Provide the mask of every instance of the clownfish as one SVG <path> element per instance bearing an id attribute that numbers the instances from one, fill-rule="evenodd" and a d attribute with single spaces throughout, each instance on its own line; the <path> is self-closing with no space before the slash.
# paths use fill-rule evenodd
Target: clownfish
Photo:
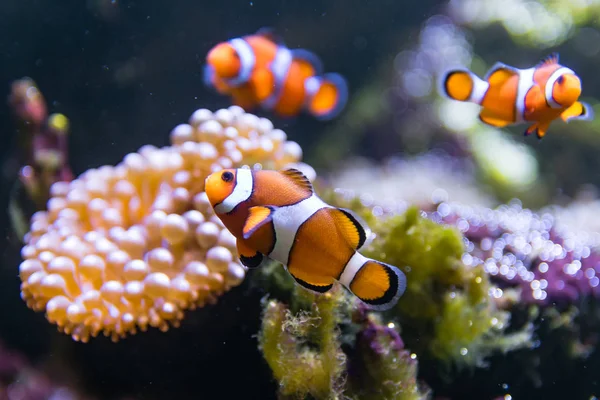
<path id="1" fill-rule="evenodd" d="M 319 293 L 325 293 L 331 289 L 335 281 L 339 282 L 369 307 L 378 310 L 384 310 L 393 307 L 406 289 L 406 276 L 398 268 L 363 256 L 358 252 L 367 242 L 370 231 L 362 221 L 350 211 L 328 205 L 315 194 L 312 185 L 303 173 L 295 169 L 279 171 L 242 169 L 226 169 L 212 174 L 205 179 L 205 192 L 216 214 L 225 226 L 237 238 L 237 250 L 241 263 L 249 268 L 256 268 L 267 258 L 281 262 L 298 284 L 307 289 Z"/>
<path id="2" fill-rule="evenodd" d="M 289 49 L 284 43 L 271 29 L 263 28 L 255 34 L 233 39 L 216 45 L 207 54 L 204 75 L 205 84 L 215 89 L 218 93 L 231 96 L 233 103 L 245 109 L 250 110 L 258 106 L 284 117 L 297 116 L 303 109 L 319 119 L 326 120 L 336 117 L 345 107 L 348 96 L 347 84 L 344 78 L 336 73 L 323 74 L 321 60 L 313 53 L 304 49 Z"/>
<path id="3" fill-rule="evenodd" d="M 573 119 L 582 120 L 592 120 L 593 112 L 589 105 L 578 100 L 582 91 L 580 79 L 573 70 L 559 64 L 559 57 L 557 53 L 553 53 L 531 68 L 520 69 L 498 62 L 489 70 L 482 80 L 468 69 L 454 69 L 444 73 L 442 91 L 453 100 L 476 103 L 482 106 L 479 119 L 490 126 L 500 127 L 525 122 L 533 122 L 525 131 L 525 136 L 535 133 L 539 139 L 544 137 L 552 121 L 559 117 L 567 122 Z"/>

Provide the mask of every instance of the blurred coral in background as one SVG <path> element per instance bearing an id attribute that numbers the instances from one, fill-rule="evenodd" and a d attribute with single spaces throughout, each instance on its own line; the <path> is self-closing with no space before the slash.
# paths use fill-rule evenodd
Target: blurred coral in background
<path id="1" fill-rule="evenodd" d="M 67 137 L 69 126 L 68 118 L 61 114 L 48 115 L 46 101 L 34 81 L 29 78 L 23 78 L 12 83 L 8 103 L 19 127 L 18 138 L 20 145 L 18 162 L 21 166 L 19 173 L 18 185 L 24 188 L 26 199 L 32 202 L 35 209 L 43 209 L 48 199 L 49 189 L 52 184 L 59 181 L 70 181 L 73 177 L 69 163 Z M 22 209 L 17 197 L 19 187 L 15 186 L 11 200 L 11 214 L 13 227 L 17 231 L 17 235 L 22 238 L 25 232 L 23 219 L 30 217 L 29 213 Z"/>

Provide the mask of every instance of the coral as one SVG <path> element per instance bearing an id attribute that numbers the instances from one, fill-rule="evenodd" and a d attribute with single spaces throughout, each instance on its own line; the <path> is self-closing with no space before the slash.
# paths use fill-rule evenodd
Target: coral
<path id="1" fill-rule="evenodd" d="M 398 317 L 401 325 L 410 327 L 403 336 L 409 347 L 418 354 L 427 354 L 431 357 L 457 365 L 480 365 L 485 357 L 496 351 L 504 351 L 530 345 L 530 334 L 528 330 L 505 334 L 510 314 L 499 307 L 494 296 L 496 289 L 491 283 L 482 265 L 464 263 L 465 244 L 459 230 L 426 218 L 427 214 L 412 206 L 402 214 L 395 213 L 394 208 L 383 213 L 382 209 L 363 204 L 357 197 L 333 196 L 332 202 L 336 205 L 353 209 L 364 217 L 376 235 L 375 239 L 364 251 L 365 255 L 400 267 L 407 275 L 407 289 L 396 308 L 388 314 Z"/>
<path id="2" fill-rule="evenodd" d="M 69 126 L 69 121 L 63 114 L 48 115 L 47 106 L 43 96 L 33 80 L 29 78 L 23 78 L 12 83 L 8 102 L 19 127 L 19 133 L 20 151 L 18 163 L 20 167 L 19 175 L 19 182 L 24 188 L 27 196 L 27 200 L 32 202 L 35 210 L 43 209 L 48 199 L 50 186 L 54 183 L 60 181 L 70 181 L 73 177 L 68 161 L 68 152 L 67 137 Z M 21 239 L 27 230 L 22 221 L 27 219 L 32 215 L 25 211 L 19 203 L 17 196 L 18 190 L 13 190 L 11 201 L 10 212 L 14 228 Z"/>
<path id="3" fill-rule="evenodd" d="M 458 21 L 464 24 L 481 28 L 496 23 L 502 25 L 514 39 L 525 45 L 541 48 L 548 48 L 561 44 L 573 35 L 576 25 L 587 25 L 594 22 L 600 12 L 600 8 L 597 2 L 573 3 L 560 3 L 550 0 L 525 1 L 513 0 L 509 3 L 492 0 L 477 1 L 469 0 L 454 0 L 449 3 L 449 13 Z M 537 24 L 529 23 L 533 19 L 538 20 Z"/>
<path id="4" fill-rule="evenodd" d="M 68 399 L 72 400 L 85 399 L 83 397 L 71 389 L 56 383 L 42 371 L 38 370 L 29 364 L 23 356 L 6 348 L 0 342 L 0 399 L 42 400 L 43 399 Z"/>
<path id="5" fill-rule="evenodd" d="M 355 314 L 355 323 L 359 323 L 361 327 L 357 335 L 353 351 L 354 357 L 349 358 L 349 381 L 354 398 L 382 399 L 413 400 L 428 399 L 430 394 L 428 389 L 421 387 L 416 380 L 418 365 L 415 355 L 405 349 L 404 344 L 393 323 L 383 324 L 380 317 L 375 314 L 367 314 L 362 310 L 358 310 Z"/>
<path id="6" fill-rule="evenodd" d="M 549 382 L 566 381 L 548 364 L 561 362 L 566 370 L 577 369 L 579 375 L 596 358 L 598 277 L 600 235 L 595 230 L 595 202 L 577 202 L 567 207 L 551 206 L 535 212 L 524 208 L 518 200 L 494 208 L 444 201 L 439 197 L 419 203 L 422 210 L 412 207 L 405 211 L 407 204 L 402 198 L 380 205 L 381 196 L 370 196 L 360 189 L 377 189 L 377 185 L 363 185 L 354 192 L 339 189 L 327 191 L 324 197 L 330 204 L 351 208 L 364 217 L 377 237 L 364 252 L 370 256 L 400 266 L 407 275 L 407 289 L 395 310 L 382 315 L 401 326 L 403 343 L 421 358 L 422 375 L 438 394 L 452 394 L 450 398 L 462 398 L 461 385 L 467 384 L 474 374 L 484 379 L 477 390 L 486 391 L 499 380 L 509 382 L 512 394 L 526 394 L 541 388 L 552 392 Z M 581 393 L 589 393 L 592 384 L 580 389 Z M 528 373 L 516 374 L 516 365 Z M 479 367 L 462 371 L 461 366 Z M 494 396 L 503 391 L 490 391 Z"/>
<path id="7" fill-rule="evenodd" d="M 137 152 L 129 154 L 115 167 L 107 166 L 90 170 L 71 182 L 58 182 L 53 185 L 47 211 L 35 213 L 21 253 L 24 259 L 20 266 L 22 297 L 30 308 L 39 311 L 45 310 L 48 319 L 76 340 L 86 341 L 101 332 L 115 340 L 152 325 L 166 331 L 170 325 L 178 326 L 184 310 L 214 302 L 219 295 L 242 282 L 246 271 L 237 258 L 235 240 L 214 214 L 203 189 L 206 174 L 224 168 L 260 163 L 268 169 L 293 165 L 311 171 L 309 167 L 297 164 L 302 154 L 299 145 L 286 139 L 285 132 L 274 128 L 271 122 L 246 113 L 237 106 L 212 112 L 203 108 L 194 112 L 188 124 L 177 125 L 171 132 L 171 146 L 160 148 L 146 145 Z"/>
<path id="8" fill-rule="evenodd" d="M 494 347 L 489 337 L 501 334 L 507 315 L 496 308 L 489 295 L 490 284 L 482 266 L 466 266 L 461 260 L 464 248 L 460 234 L 456 229 L 441 226 L 421 216 L 416 208 L 410 208 L 405 214 L 387 218 L 374 228 L 378 236 L 366 253 L 387 263 L 404 267 L 408 283 L 407 290 L 397 307 L 402 323 L 414 327 L 417 334 L 410 346 L 414 350 L 422 349 L 443 360 L 454 360 L 471 364 L 479 363 Z"/>
<path id="9" fill-rule="evenodd" d="M 340 317 L 337 308 L 343 297 L 342 290 L 338 286 L 337 290 L 321 295 L 310 293 L 301 288 L 297 288 L 301 296 L 308 296 L 312 305 L 309 311 L 300 311 L 294 315 L 281 303 L 275 300 L 267 300 L 265 304 L 261 330 L 259 338 L 260 348 L 275 377 L 280 386 L 279 391 L 281 395 L 302 398 L 309 394 L 318 399 L 340 399 L 343 383 L 343 373 L 346 358 L 340 347 L 337 325 Z M 315 349 L 309 347 L 308 342 L 314 345 Z"/>
<path id="10" fill-rule="evenodd" d="M 290 306 L 274 299 L 265 299 L 262 325 L 259 337 L 260 348 L 276 379 L 279 383 L 279 394 L 285 398 L 345 399 L 384 399 L 413 400 L 430 398 L 428 391 L 417 384 L 417 357 L 407 351 L 393 323 L 383 324 L 380 318 L 368 312 L 361 304 L 356 311 L 352 307 L 354 303 L 339 285 L 326 294 L 315 294 L 297 286 L 290 296 Z"/>
<path id="11" fill-rule="evenodd" d="M 452 200 L 467 204 L 489 206 L 497 203 L 493 198 L 476 186 L 472 163 L 453 157 L 442 151 L 432 151 L 413 157 L 393 157 L 380 163 L 376 164 L 367 160 L 354 159 L 341 165 L 336 172 L 328 175 L 327 179 L 342 195 L 350 197 L 355 193 L 360 191 L 362 201 L 370 206 L 390 212 L 398 213 L 403 211 L 410 205 L 426 205 L 435 202 Z"/>
<path id="12" fill-rule="evenodd" d="M 432 219 L 456 226 L 461 230 L 467 240 L 466 244 L 467 250 L 461 258 L 469 266 L 483 265 L 487 274 L 503 287 L 520 287 L 523 301 L 548 305 L 558 301 L 572 302 L 583 295 L 599 296 L 600 292 L 600 254 L 597 249 L 600 244 L 600 237 L 599 233 L 576 232 L 563 225 L 556 223 L 556 218 L 548 210 L 536 213 L 522 207 L 519 201 L 515 200 L 509 204 L 494 209 L 467 206 L 454 203 L 442 203 L 429 215 Z M 496 288 L 493 295 L 498 298 L 502 297 L 502 288 Z M 559 212 L 556 206 L 552 211 Z"/>

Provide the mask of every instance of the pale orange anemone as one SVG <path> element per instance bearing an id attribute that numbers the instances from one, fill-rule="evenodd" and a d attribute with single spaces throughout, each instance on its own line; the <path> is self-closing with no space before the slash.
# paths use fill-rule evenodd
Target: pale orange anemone
<path id="1" fill-rule="evenodd" d="M 126 156 L 120 164 L 89 170 L 71 182 L 58 182 L 52 188 L 47 210 L 34 214 L 22 251 L 23 261 L 20 266 L 22 297 L 29 307 L 37 311 L 45 311 L 48 320 L 76 340 L 85 342 L 101 332 L 115 340 L 151 326 L 165 331 L 171 326 L 178 326 L 186 310 L 212 303 L 223 293 L 242 282 L 246 271 L 237 258 L 235 240 L 215 215 L 204 192 L 205 177 L 211 172 L 225 168 L 259 164 L 263 167 L 277 169 L 299 162 L 302 154 L 299 144 L 287 140 L 286 133 L 273 127 L 270 121 L 245 112 L 239 106 L 212 112 L 204 108 L 194 112 L 188 124 L 177 125 L 170 134 L 171 146 L 160 148 L 148 145 Z"/>

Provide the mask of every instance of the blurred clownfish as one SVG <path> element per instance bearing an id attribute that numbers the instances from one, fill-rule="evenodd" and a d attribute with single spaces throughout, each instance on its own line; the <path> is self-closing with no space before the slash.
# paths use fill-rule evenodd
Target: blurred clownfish
<path id="1" fill-rule="evenodd" d="M 325 120 L 335 118 L 345 106 L 348 96 L 348 91 L 345 79 L 337 73 L 322 74 L 322 65 L 320 59 L 313 53 L 303 49 L 289 49 L 269 28 L 264 28 L 253 34 L 218 44 L 209 51 L 205 68 L 205 83 L 222 94 L 231 96 L 234 103 L 247 110 L 260 106 L 284 117 L 296 116 L 304 109 L 319 119 Z"/>
<path id="2" fill-rule="evenodd" d="M 259 267 L 265 257 L 281 262 L 297 283 L 307 289 L 320 293 L 329 291 L 336 280 L 347 288 L 370 308 L 381 310 L 392 308 L 406 288 L 406 276 L 397 268 L 363 256 L 357 251 L 367 242 L 370 232 L 357 216 L 348 210 L 333 207 L 325 203 L 315 194 L 311 183 L 299 170 L 291 169 L 280 171 L 243 169 L 228 169 L 213 173 L 206 179 L 205 188 L 207 196 L 217 215 L 230 232 L 237 238 L 237 249 L 241 262 L 249 268 Z"/>
<path id="3" fill-rule="evenodd" d="M 567 122 L 573 119 L 588 120 L 593 119 L 593 111 L 589 105 L 578 100 L 581 93 L 581 81 L 574 71 L 559 64 L 559 56 L 555 53 L 540 61 L 536 66 L 528 69 L 519 69 L 497 62 L 488 72 L 483 80 L 467 69 L 456 69 L 446 72 L 443 78 L 443 92 L 451 99 L 479 104 L 482 108 L 479 117 L 481 121 L 492 126 L 500 127 L 523 122 L 534 122 L 525 131 L 526 136 L 535 132 L 540 139 L 544 137 L 552 121 L 559 117 Z"/>

